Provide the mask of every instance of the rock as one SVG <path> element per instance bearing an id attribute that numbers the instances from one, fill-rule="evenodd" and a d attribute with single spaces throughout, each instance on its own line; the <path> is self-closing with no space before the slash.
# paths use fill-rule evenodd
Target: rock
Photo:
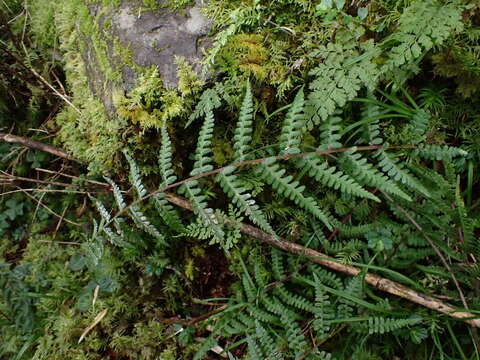
<path id="1" fill-rule="evenodd" d="M 105 15 L 98 17 L 103 31 L 107 36 L 118 40 L 120 45 L 130 50 L 135 64 L 144 67 L 156 65 L 166 88 L 176 87 L 178 81 L 176 73 L 177 69 L 174 57 L 179 56 L 185 58 L 192 66 L 199 75 L 201 71 L 199 63 L 202 58 L 204 51 L 211 43 L 206 36 L 212 27 L 212 22 L 201 14 L 202 0 L 196 0 L 195 5 L 180 11 L 175 11 L 167 7 L 162 7 L 161 3 L 157 10 L 141 11 L 137 1 L 131 0 L 124 0 L 118 9 L 107 11 Z M 122 71 L 125 91 L 131 90 L 137 78 L 135 68 L 126 64 L 120 64 L 116 64 L 123 67 Z M 105 10 L 101 4 L 89 6 L 92 15 L 102 14 Z M 107 19 L 110 26 L 104 25 Z"/>

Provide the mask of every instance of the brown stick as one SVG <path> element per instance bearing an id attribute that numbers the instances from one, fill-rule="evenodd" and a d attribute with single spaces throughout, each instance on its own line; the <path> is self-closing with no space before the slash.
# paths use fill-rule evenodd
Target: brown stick
<path id="1" fill-rule="evenodd" d="M 379 290 L 405 299 L 428 308 L 442 313 L 453 318 L 464 321 L 475 327 L 480 327 L 480 319 L 468 319 L 476 316 L 468 312 L 458 311 L 451 305 L 445 303 L 435 298 L 413 290 L 401 284 L 374 274 L 368 273 L 364 276 L 366 282 Z M 278 240 L 273 236 L 253 226 L 227 219 L 227 221 L 235 222 L 239 226 L 239 230 L 243 233 L 256 239 L 290 253 L 306 257 L 312 261 L 335 271 L 343 273 L 352 276 L 358 275 L 362 270 L 356 267 L 339 263 L 330 258 L 324 254 L 295 243 L 290 242 L 284 239 Z M 192 205 L 188 200 L 172 194 L 168 194 L 165 199 L 174 204 L 185 209 L 192 211 Z"/>
<path id="2" fill-rule="evenodd" d="M 49 153 L 54 155 L 58 157 L 70 160 L 74 160 L 75 159 L 65 151 L 49 145 L 36 141 L 26 138 L 4 133 L 0 133 L 0 141 L 11 143 L 16 143 L 21 145 L 27 147 Z"/>

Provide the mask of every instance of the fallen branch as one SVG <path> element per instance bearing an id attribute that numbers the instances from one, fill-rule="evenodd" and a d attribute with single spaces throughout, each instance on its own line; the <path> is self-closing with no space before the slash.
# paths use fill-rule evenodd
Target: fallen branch
<path id="1" fill-rule="evenodd" d="M 411 289 L 401 284 L 368 272 L 365 276 L 365 282 L 379 290 L 405 299 L 428 308 L 442 313 L 453 318 L 464 321 L 470 325 L 476 327 L 480 327 L 480 319 L 475 319 L 475 315 L 471 313 L 462 311 L 458 311 L 451 305 L 445 303 L 435 298 Z M 360 274 L 362 270 L 356 267 L 340 263 L 317 251 L 303 247 L 304 246 L 281 239 L 279 240 L 270 234 L 250 225 L 230 220 L 237 224 L 241 232 L 256 239 L 290 253 L 304 256 L 312 261 L 330 269 L 352 276 Z M 174 204 L 185 209 L 192 211 L 192 206 L 189 201 L 176 195 L 168 194 L 165 199 Z"/>
<path id="2" fill-rule="evenodd" d="M 26 138 L 4 133 L 0 133 L 0 141 L 19 144 L 26 147 L 45 152 L 49 153 L 58 157 L 63 158 L 69 160 L 76 160 L 65 151 L 49 145 L 36 141 Z"/>

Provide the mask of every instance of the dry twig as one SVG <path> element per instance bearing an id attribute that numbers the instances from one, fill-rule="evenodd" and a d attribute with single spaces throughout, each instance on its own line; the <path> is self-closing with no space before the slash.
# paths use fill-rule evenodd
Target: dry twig
<path id="1" fill-rule="evenodd" d="M 470 326 L 480 327 L 480 319 L 476 319 L 474 314 L 462 311 L 458 311 L 451 305 L 445 303 L 435 298 L 411 289 L 401 284 L 371 273 L 366 273 L 364 278 L 366 282 L 379 290 L 405 299 L 428 308 L 442 313 L 453 318 L 467 322 Z M 290 242 L 284 239 L 279 240 L 270 234 L 248 224 L 236 222 L 228 218 L 227 221 L 235 222 L 241 232 L 251 237 L 290 253 L 306 257 L 312 261 L 330 269 L 352 276 L 360 274 L 362 270 L 354 266 L 342 264 L 324 254 L 295 243 Z M 192 206 L 189 201 L 176 195 L 168 194 L 165 199 L 182 208 L 192 211 Z"/>

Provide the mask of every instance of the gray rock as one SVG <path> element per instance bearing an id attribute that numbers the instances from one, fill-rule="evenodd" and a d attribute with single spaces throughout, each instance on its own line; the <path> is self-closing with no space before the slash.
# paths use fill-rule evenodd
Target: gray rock
<path id="1" fill-rule="evenodd" d="M 177 69 L 175 62 L 176 55 L 182 57 L 190 63 L 198 75 L 201 71 L 199 63 L 203 56 L 205 50 L 211 43 L 207 36 L 213 23 L 201 14 L 202 0 L 196 0 L 195 5 L 177 12 L 167 7 L 161 7 L 157 10 L 140 12 L 138 0 L 124 0 L 119 8 L 100 17 L 100 22 L 104 21 L 107 16 L 111 26 L 103 27 L 103 31 L 107 31 L 108 35 L 119 40 L 121 45 L 131 50 L 133 54 L 133 60 L 137 65 L 144 66 L 156 65 L 165 86 L 169 88 L 177 86 L 178 81 L 176 73 Z M 116 66 L 122 66 L 124 90 L 128 91 L 134 86 L 137 77 L 135 70 L 127 65 L 117 63 Z M 104 11 L 101 5 L 97 4 L 89 7 L 93 16 Z"/>

